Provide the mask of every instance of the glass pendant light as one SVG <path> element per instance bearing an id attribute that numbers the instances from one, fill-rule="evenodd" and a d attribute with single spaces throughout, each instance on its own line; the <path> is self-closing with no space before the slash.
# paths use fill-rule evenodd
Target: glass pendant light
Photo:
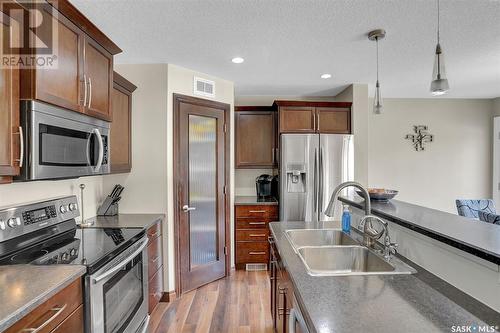
<path id="1" fill-rule="evenodd" d="M 382 98 L 380 90 L 379 75 L 379 60 L 378 43 L 379 39 L 383 39 L 386 34 L 385 30 L 381 29 L 371 31 L 368 35 L 368 39 L 376 42 L 376 80 L 374 100 L 373 111 L 374 114 L 381 114 L 383 109 L 383 105 Z"/>
<path id="2" fill-rule="evenodd" d="M 449 89 L 449 85 L 448 81 L 446 77 L 446 73 L 444 61 L 444 55 L 443 55 L 440 43 L 440 0 L 437 0 L 437 43 L 436 47 L 434 64 L 432 78 L 430 89 L 432 95 L 437 96 L 445 94 Z"/>

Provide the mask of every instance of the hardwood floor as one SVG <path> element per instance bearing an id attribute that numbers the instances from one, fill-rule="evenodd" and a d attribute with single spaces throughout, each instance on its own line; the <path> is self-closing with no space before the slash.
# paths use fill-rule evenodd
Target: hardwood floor
<path id="1" fill-rule="evenodd" d="M 267 271 L 250 272 L 238 270 L 231 272 L 231 276 L 214 282 L 185 294 L 171 303 L 160 303 L 151 315 L 150 333 L 210 332 L 217 333 L 229 332 L 246 333 L 269 333 L 273 332 L 270 308 L 270 289 Z"/>

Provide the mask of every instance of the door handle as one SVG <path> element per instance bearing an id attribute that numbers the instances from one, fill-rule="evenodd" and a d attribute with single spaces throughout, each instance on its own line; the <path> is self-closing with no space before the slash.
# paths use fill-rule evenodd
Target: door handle
<path id="1" fill-rule="evenodd" d="M 189 207 L 188 205 L 184 205 L 182 208 L 183 212 L 184 212 L 188 213 L 187 212 L 196 210 L 196 208 L 194 207 Z"/>

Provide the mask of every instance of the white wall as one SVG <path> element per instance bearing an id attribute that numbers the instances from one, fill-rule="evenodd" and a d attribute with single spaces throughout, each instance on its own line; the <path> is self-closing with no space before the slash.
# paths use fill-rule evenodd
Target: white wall
<path id="1" fill-rule="evenodd" d="M 491 198 L 492 156 L 492 100 L 451 99 L 384 99 L 384 112 L 380 115 L 369 114 L 369 186 L 395 189 L 400 191 L 398 199 L 440 210 L 456 213 L 455 198 Z M 409 140 L 405 140 L 405 136 L 412 133 L 413 125 L 428 125 L 430 133 L 434 135 L 434 142 L 427 144 L 425 151 L 417 152 L 413 149 Z"/>

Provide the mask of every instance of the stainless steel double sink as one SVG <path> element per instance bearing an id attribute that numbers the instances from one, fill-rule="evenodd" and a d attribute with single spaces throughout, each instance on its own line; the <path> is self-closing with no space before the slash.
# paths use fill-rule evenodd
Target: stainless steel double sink
<path id="1" fill-rule="evenodd" d="M 365 275 L 383 275 L 412 274 L 416 272 L 415 270 L 400 260 L 393 257 L 388 261 L 383 256 L 368 248 L 362 245 L 352 237 L 338 229 L 292 229 L 284 232 L 288 240 L 306 267 L 308 274 L 315 276 L 342 276 Z"/>

